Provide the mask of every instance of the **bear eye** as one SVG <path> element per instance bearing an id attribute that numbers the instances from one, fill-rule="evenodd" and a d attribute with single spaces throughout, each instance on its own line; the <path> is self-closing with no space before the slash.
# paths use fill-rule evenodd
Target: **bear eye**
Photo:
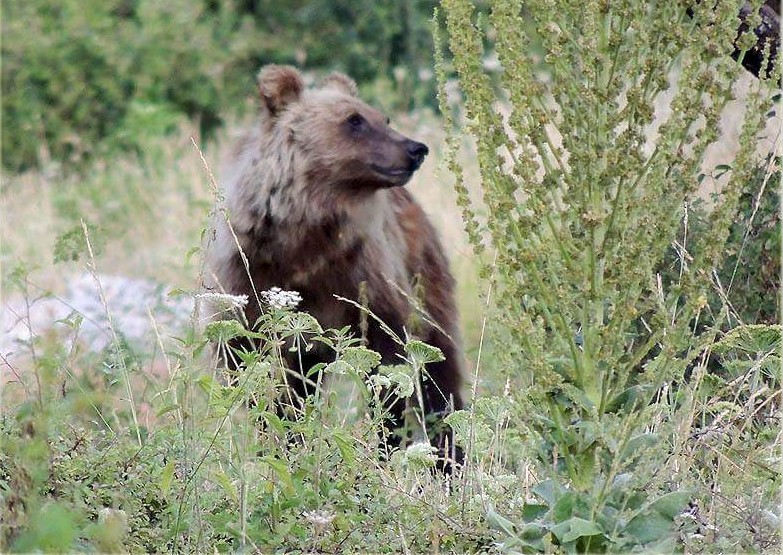
<path id="1" fill-rule="evenodd" d="M 365 119 L 360 115 L 358 113 L 354 113 L 347 118 L 347 121 L 353 129 L 360 129 L 365 122 Z"/>

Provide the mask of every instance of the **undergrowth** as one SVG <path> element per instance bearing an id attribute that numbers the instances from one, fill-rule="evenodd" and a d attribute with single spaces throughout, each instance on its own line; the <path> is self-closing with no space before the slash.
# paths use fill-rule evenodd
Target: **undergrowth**
<path id="1" fill-rule="evenodd" d="M 758 157 L 755 150 L 772 88 L 766 81 L 748 93 L 739 153 L 708 173 L 720 186 L 714 200 L 697 203 L 704 150 L 715 140 L 722 108 L 734 97 L 738 66 L 730 59 L 737 3 L 698 4 L 691 17 L 682 3 L 530 2 L 490 2 L 480 17 L 466 0 L 447 0 L 443 5 L 451 58 L 437 61 L 447 139 L 445 154 L 481 275 L 484 309 L 466 317 L 481 331 L 469 347 L 473 371 L 470 408 L 448 418 L 465 453 L 465 464 L 449 476 L 439 472 L 429 445 L 415 442 L 393 451 L 382 442 L 384 391 L 415 399 L 416 373 L 439 353 L 418 341 L 406 341 L 407 364 L 380 369 L 378 357 L 343 330 L 327 330 L 288 303 L 271 303 L 255 336 L 258 352 L 225 354 L 241 359 L 242 372 L 229 376 L 216 357 L 233 337 L 250 333 L 233 321 L 208 324 L 203 292 L 176 291 L 196 308 L 172 334 L 150 315 L 152 342 L 141 348 L 121 326 L 101 291 L 106 271 L 128 268 L 127 252 L 109 252 L 137 224 L 155 244 L 157 220 L 189 232 L 209 209 L 189 188 L 163 205 L 149 201 L 167 169 L 206 182 L 195 156 L 188 170 L 181 149 L 158 151 L 145 163 L 134 158 L 95 166 L 92 177 L 56 191 L 51 200 L 65 227 L 53 245 L 61 268 L 87 267 L 110 337 L 103 349 L 90 349 L 84 335 L 86 315 L 76 311 L 40 330 L 29 316 L 51 295 L 36 288 L 36 269 L 20 262 L 3 270 L 4 293 L 23 299 L 18 317 L 29 333 L 4 354 L 0 448 L 1 551 L 194 552 L 554 553 L 571 552 L 683 551 L 693 553 L 773 550 L 779 547 L 780 418 L 779 236 L 779 198 L 771 184 L 779 173 L 778 154 Z M 334 362 L 305 370 L 318 388 L 301 406 L 287 400 L 280 350 L 289 342 L 323 342 L 335 351 Z M 451 113 L 445 92 L 450 69 L 456 71 L 465 112 Z M 655 100 L 667 89 L 675 90 L 669 115 L 656 114 Z M 142 273 L 171 272 L 172 257 L 160 255 Z M 476 159 L 480 167 L 480 196 L 464 181 Z M 201 253 L 196 247 L 184 254 L 186 269 L 196 275 Z M 485 74 L 487 48 L 497 53 L 501 71 Z M 476 155 L 460 155 L 467 135 L 477 147 Z"/>

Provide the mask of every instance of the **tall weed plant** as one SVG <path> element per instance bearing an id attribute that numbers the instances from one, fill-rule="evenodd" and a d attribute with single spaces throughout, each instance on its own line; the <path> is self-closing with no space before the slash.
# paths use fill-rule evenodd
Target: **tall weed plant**
<path id="1" fill-rule="evenodd" d="M 451 61 L 439 51 L 437 63 L 441 105 L 450 134 L 447 164 L 454 175 L 470 241 L 483 262 L 483 275 L 493 283 L 491 336 L 500 365 L 516 391 L 505 409 L 526 441 L 540 479 L 528 501 L 514 517 L 491 514 L 505 549 L 534 552 L 558 546 L 568 551 L 671 550 L 685 542 L 722 540 L 735 549 L 749 548 L 745 541 L 728 539 L 714 524 L 715 504 L 688 476 L 697 463 L 691 431 L 712 418 L 701 395 L 713 349 L 730 312 L 725 286 L 716 276 L 741 199 L 762 161 L 756 157 L 758 132 L 763 128 L 781 67 L 747 94 L 738 153 L 722 167 L 723 177 L 701 234 L 688 233 L 689 206 L 699 193 L 704 152 L 718 138 L 721 113 L 735 95 L 742 67 L 731 58 L 741 2 L 627 2 L 491 1 L 481 14 L 469 0 L 443 0 Z M 745 331 L 759 344 L 736 356 L 779 360 L 780 327 L 763 326 Z M 474 143 L 481 174 L 481 200 L 470 196 L 457 156 L 466 134 Z M 471 445 L 476 468 L 481 467 L 476 432 L 481 417 L 476 411 L 451 416 L 454 428 L 470 430 L 463 439 Z M 464 114 L 452 110 L 446 93 L 447 75 L 453 68 L 464 100 Z M 767 409 L 779 405 L 779 374 L 761 388 Z M 656 101 L 666 91 L 673 91 L 669 114 L 656 109 Z M 739 48 L 747 50 L 756 43 L 751 33 L 738 38 Z M 773 175 L 779 166 L 773 156 L 762 173 Z M 496 55 L 501 70 L 491 73 L 490 54 Z M 671 272 L 667 252 L 672 246 L 676 255 Z M 752 413 L 744 413 L 746 426 L 752 428 Z M 780 484 L 774 471 L 768 482 Z M 699 509 L 706 496 L 709 510 Z M 768 527 L 768 540 L 777 533 Z"/>

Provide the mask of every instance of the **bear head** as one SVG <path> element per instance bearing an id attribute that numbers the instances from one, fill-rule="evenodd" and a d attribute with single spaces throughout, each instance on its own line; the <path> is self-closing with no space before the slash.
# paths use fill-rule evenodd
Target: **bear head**
<path id="1" fill-rule="evenodd" d="M 291 66 L 267 65 L 258 74 L 258 85 L 262 114 L 265 119 L 268 132 L 285 138 L 300 157 L 299 170 L 306 182 L 338 187 L 347 192 L 370 191 L 407 184 L 428 153 L 427 145 L 410 139 L 391 128 L 387 117 L 358 98 L 358 91 L 355 82 L 342 73 L 332 73 L 313 88 L 306 88 L 301 73 Z"/>

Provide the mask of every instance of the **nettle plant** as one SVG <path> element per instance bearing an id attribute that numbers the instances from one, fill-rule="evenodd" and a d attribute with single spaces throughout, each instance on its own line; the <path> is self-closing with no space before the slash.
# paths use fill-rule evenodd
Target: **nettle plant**
<path id="1" fill-rule="evenodd" d="M 735 84 L 744 70 L 731 58 L 741 2 L 628 2 L 489 1 L 486 14 L 478 14 L 469 0 L 444 0 L 443 7 L 453 65 L 464 100 L 464 114 L 454 114 L 446 94 L 447 64 L 441 51 L 437 62 L 441 107 L 449 136 L 446 157 L 462 207 L 467 234 L 493 286 L 494 339 L 505 347 L 496 356 L 521 393 L 513 399 L 520 425 L 530 437 L 544 479 L 534 490 L 539 500 L 523 509 L 523 526 L 493 517 L 508 549 L 543 549 L 549 542 L 580 550 L 626 549 L 640 545 L 662 549 L 672 546 L 678 516 L 691 497 L 668 462 L 689 434 L 677 435 L 676 425 L 692 413 L 685 394 L 673 400 L 674 383 L 687 393 L 685 375 L 700 370 L 726 316 L 726 305 L 713 312 L 707 303 L 740 197 L 759 162 L 754 152 L 779 72 L 747 93 L 739 149 L 724 175 L 705 232 L 693 237 L 687 234 L 687 206 L 698 192 L 705 149 L 718 139 L 721 111 L 736 97 Z M 457 156 L 465 141 L 458 122 L 475 143 L 481 179 L 481 201 L 471 198 Z M 676 272 L 661 271 L 670 245 L 677 247 Z M 673 93 L 668 114 L 656 109 L 656 101 L 665 90 Z M 455 429 L 469 430 L 467 412 L 450 417 Z M 488 43 L 502 68 L 496 74 L 487 69 Z M 737 39 L 740 50 L 756 44 L 751 33 Z M 476 440 L 467 432 L 463 441 Z"/>

